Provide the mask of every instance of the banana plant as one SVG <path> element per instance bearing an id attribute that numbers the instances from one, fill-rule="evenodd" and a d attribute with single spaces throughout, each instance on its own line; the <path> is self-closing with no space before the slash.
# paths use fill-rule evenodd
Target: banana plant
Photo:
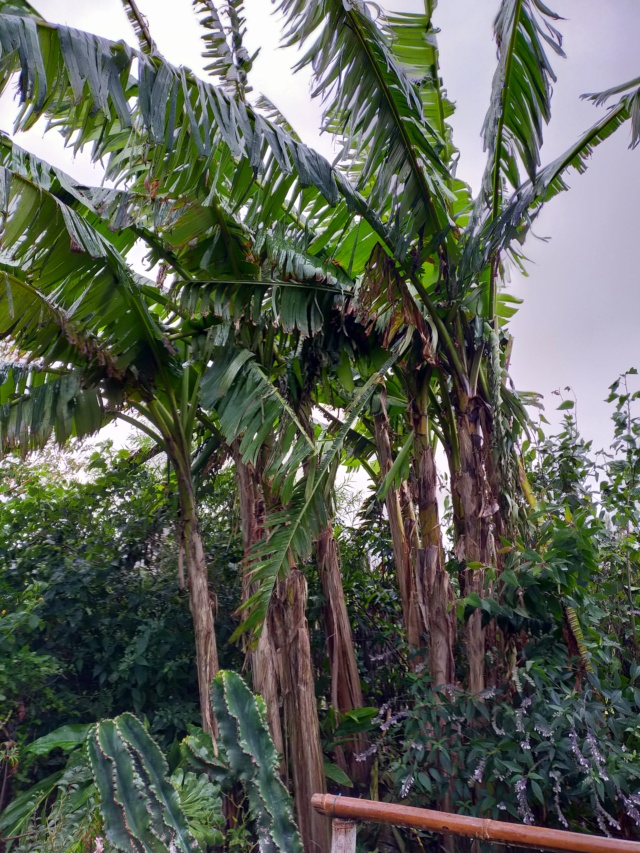
<path id="1" fill-rule="evenodd" d="M 0 286 L 1 336 L 10 338 L 19 358 L 3 368 L 2 408 L 0 412 L 0 437 L 4 448 L 41 446 L 53 433 L 58 441 L 89 434 L 116 416 L 144 431 L 168 456 L 176 472 L 194 626 L 204 725 L 213 732 L 207 685 L 217 670 L 217 655 L 203 548 L 199 533 L 191 470 L 192 433 L 198 416 L 197 392 L 204 368 L 194 358 L 205 357 L 212 344 L 211 334 L 196 350 L 177 339 L 161 319 L 162 293 L 150 282 L 133 273 L 122 254 L 134 243 L 130 231 L 113 240 L 105 238 L 102 225 L 82 216 L 60 198 L 63 193 L 59 181 L 46 189 L 41 175 L 36 182 L 3 165 L 1 169 L 3 212 L 6 218 L 2 282 Z"/>
<path id="2" fill-rule="evenodd" d="M 545 124 L 550 120 L 554 72 L 550 56 L 563 56 L 559 16 L 539 0 L 502 0 L 495 23 L 498 60 L 483 132 L 487 163 L 480 193 L 475 200 L 462 180 L 447 118 L 454 109 L 445 95 L 438 67 L 434 2 L 426 2 L 424 14 L 376 15 L 363 3 L 344 4 L 336 0 L 281 0 L 289 41 L 306 47 L 298 67 L 309 66 L 315 83 L 315 94 L 323 98 L 326 128 L 344 143 L 342 167 L 353 183 L 369 255 L 355 271 L 360 277 L 355 311 L 371 333 L 376 328 L 387 348 L 410 330 L 422 370 L 431 373 L 434 385 L 427 402 L 429 420 L 445 438 L 454 511 L 455 555 L 460 567 L 461 592 L 481 597 L 488 591 L 484 565 L 500 569 L 497 538 L 512 535 L 521 499 L 513 449 L 527 418 L 521 403 L 508 387 L 508 366 L 511 343 L 506 324 L 515 307 L 502 289 L 508 262 L 523 263 L 520 245 L 544 204 L 565 187 L 570 170 L 584 171 L 593 149 L 627 121 L 633 124 L 631 146 L 636 145 L 640 105 L 639 80 L 590 97 L 597 104 L 618 99 L 603 118 L 560 158 L 542 169 L 540 151 Z M 480 612 L 472 612 L 465 629 L 469 687 L 476 693 L 484 688 L 485 633 Z M 416 463 L 426 444 L 417 441 L 412 455 Z"/>
<path id="3" fill-rule="evenodd" d="M 274 237 L 254 238 L 238 220 L 194 193 L 157 199 L 147 192 L 109 190 L 80 186 L 69 176 L 21 150 L 5 137 L 0 148 L 3 208 L 5 219 L 0 335 L 12 341 L 17 359 L 2 366 L 0 430 L 3 448 L 40 446 L 53 435 L 60 442 L 92 433 L 115 417 L 143 431 L 168 455 L 177 477 L 180 509 L 179 529 L 185 555 L 195 632 L 202 716 L 206 729 L 215 734 L 215 722 L 210 709 L 208 686 L 217 669 L 217 652 L 205 557 L 199 532 L 192 464 L 197 432 L 206 434 L 208 444 L 220 444 L 216 427 L 200 408 L 200 385 L 208 364 L 226 340 L 226 323 L 248 311 L 259 310 L 260 301 L 275 295 L 279 313 L 290 328 L 309 328 L 308 304 L 341 296 L 339 270 L 326 269 L 324 290 L 316 282 L 324 263 L 290 247 L 282 248 Z M 132 271 L 126 257 L 138 239 L 146 243 L 152 257 L 180 275 L 172 293 Z M 196 276 L 213 269 L 221 279 L 204 282 Z M 305 292 L 294 279 L 306 276 L 315 281 Z M 209 320 L 211 302 L 226 309 Z M 265 266 L 270 281 L 256 289 Z M 252 286 L 246 297 L 239 276 Z M 20 20 L 12 14 L 10 27 Z"/>
<path id="4" fill-rule="evenodd" d="M 254 323 L 267 305 L 278 316 L 278 333 L 312 336 L 336 307 L 357 355 L 341 367 L 352 372 L 343 428 L 324 431 L 307 478 L 300 480 L 301 459 L 291 460 L 288 499 L 273 521 L 273 536 L 254 550 L 257 591 L 249 608 L 254 627 L 265 617 L 276 579 L 313 546 L 314 530 L 327 519 L 324 495 L 348 437 L 390 369 L 417 365 L 428 428 L 407 452 L 416 466 L 441 434 L 448 458 L 461 592 L 485 595 L 487 564 L 500 569 L 495 539 L 512 531 L 520 493 L 512 462 L 518 431 L 526 420 L 521 402 L 507 387 L 510 341 L 507 325 L 514 306 L 502 289 L 508 263 L 523 263 L 519 247 L 544 204 L 565 188 L 571 170 L 584 171 L 593 149 L 629 120 L 635 146 L 640 124 L 640 81 L 591 96 L 597 105 L 613 102 L 607 113 L 560 158 L 541 168 L 540 147 L 551 109 L 552 54 L 562 55 L 559 17 L 540 0 L 502 0 L 495 25 L 498 59 L 483 135 L 488 161 L 478 199 L 457 175 L 458 160 L 447 119 L 453 111 L 440 79 L 433 0 L 422 14 L 386 16 L 362 2 L 282 0 L 288 43 L 304 46 L 300 67 L 311 66 L 316 94 L 324 98 L 326 129 L 338 137 L 343 154 L 334 167 L 300 140 L 285 119 L 268 102 L 247 99 L 250 59 L 242 51 L 240 3 L 232 2 L 232 43 L 212 2 L 197 3 L 211 80 L 163 59 L 135 3 L 124 0 L 139 39 L 139 49 L 47 22 L 24 2 L 0 3 L 1 89 L 19 72 L 21 106 L 16 112 L 16 128 L 27 131 L 42 117 L 72 145 L 105 162 L 105 177 L 122 189 L 82 188 L 22 157 L 5 144 L 0 189 L 5 225 L 0 286 L 0 336 L 15 342 L 19 356 L 6 369 L 2 420 L 6 445 L 86 434 L 104 417 L 133 418 L 169 455 L 179 478 L 198 647 L 201 699 L 206 726 L 213 731 L 207 684 L 216 667 L 212 617 L 191 478 L 192 426 L 198 422 L 213 437 L 218 426 L 199 403 L 205 375 L 222 358 L 230 324 Z M 466 624 L 468 685 L 483 690 L 486 639 L 479 608 Z M 133 274 L 126 257 L 138 239 L 161 266 L 160 284 Z M 253 423 L 242 452 L 256 452 L 266 421 Z M 381 350 L 380 369 L 358 372 L 358 360 Z M 414 348 L 415 360 L 402 362 L 403 347 Z M 238 397 L 227 413 L 239 412 Z"/>

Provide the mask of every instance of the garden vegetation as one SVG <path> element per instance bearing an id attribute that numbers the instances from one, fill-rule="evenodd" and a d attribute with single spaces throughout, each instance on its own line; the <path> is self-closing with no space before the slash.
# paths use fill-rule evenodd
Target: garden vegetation
<path id="1" fill-rule="evenodd" d="M 334 165 L 304 144 L 278 108 L 254 92 L 241 1 L 194 0 L 209 77 L 167 63 L 134 0 L 123 0 L 138 41 L 135 48 L 47 21 L 24 0 L 0 1 L 0 83 L 18 87 L 14 126 L 25 131 L 40 122 L 104 166 L 104 185 L 89 187 L 0 136 L 0 337 L 5 343 L 0 369 L 0 567 L 1 835 L 11 851 L 329 850 L 329 823 L 310 808 L 311 795 L 328 789 L 468 814 L 640 838 L 638 602 L 639 427 L 633 369 L 610 386 L 614 446 L 598 454 L 580 437 L 570 398 L 560 434 L 549 437 L 531 414 L 536 397 L 516 392 L 509 378 L 514 300 L 506 286 L 509 267 L 526 265 L 522 247 L 538 214 L 611 134 L 629 127 L 632 148 L 640 140 L 640 80 L 589 96 L 600 109 L 596 122 L 565 154 L 542 167 L 540 149 L 551 111 L 554 66 L 563 58 L 560 18 L 539 0 L 502 0 L 495 23 L 497 64 L 482 136 L 488 161 L 477 197 L 465 182 L 448 122 L 453 110 L 440 77 L 433 0 L 418 14 L 387 14 L 360 0 L 280 0 L 284 44 L 300 46 L 339 154 Z M 363 850 L 435 849 L 439 841 L 404 830 L 362 831 Z M 127 450 L 87 443 L 101 428 L 121 421 L 142 437 Z M 131 260 L 142 244 L 149 276 Z M 366 485 L 348 492 L 345 471 Z"/>

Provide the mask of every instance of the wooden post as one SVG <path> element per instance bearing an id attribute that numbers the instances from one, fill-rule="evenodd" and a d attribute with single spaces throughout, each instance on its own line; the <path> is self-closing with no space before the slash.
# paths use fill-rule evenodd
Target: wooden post
<path id="1" fill-rule="evenodd" d="M 331 853 L 355 853 L 356 849 L 356 836 L 357 826 L 354 822 L 335 818 L 332 822 L 332 840 Z"/>

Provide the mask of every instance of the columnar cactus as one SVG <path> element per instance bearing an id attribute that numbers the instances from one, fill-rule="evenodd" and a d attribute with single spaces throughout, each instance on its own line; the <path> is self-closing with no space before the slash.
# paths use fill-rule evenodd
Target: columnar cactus
<path id="1" fill-rule="evenodd" d="M 213 681 L 212 702 L 220 728 L 220 755 L 215 758 L 210 740 L 204 733 L 191 735 L 182 743 L 186 769 L 180 769 L 169 780 L 169 767 L 160 749 L 136 717 L 128 713 L 93 726 L 87 737 L 87 753 L 99 795 L 106 836 L 112 845 L 125 853 L 199 853 L 209 845 L 221 845 L 225 842 L 219 830 L 223 823 L 220 792 L 241 785 L 246 793 L 249 816 L 257 834 L 261 853 L 304 853 L 293 817 L 290 796 L 279 777 L 277 753 L 268 731 L 261 699 L 254 696 L 238 674 L 222 671 Z"/>
<path id="2" fill-rule="evenodd" d="M 261 701 L 252 694 L 239 675 L 229 671 L 221 671 L 214 680 L 211 693 L 213 706 L 218 720 L 220 735 L 229 765 L 230 772 L 246 791 L 251 815 L 255 822 L 259 837 L 261 853 L 302 853 L 303 849 L 298 831 L 293 818 L 290 796 L 280 779 L 278 769 L 278 756 L 268 730 Z"/>
<path id="3" fill-rule="evenodd" d="M 117 848 L 128 853 L 200 853 L 199 845 L 189 829 L 178 793 L 168 779 L 169 768 L 160 748 L 133 715 L 126 713 L 115 719 L 102 721 L 92 728 L 87 739 L 87 750 L 93 774 L 100 797 L 100 806 L 104 821 L 107 838 Z"/>

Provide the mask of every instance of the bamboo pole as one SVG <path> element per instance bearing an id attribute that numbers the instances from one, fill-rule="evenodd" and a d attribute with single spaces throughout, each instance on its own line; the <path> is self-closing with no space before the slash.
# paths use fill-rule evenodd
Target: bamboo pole
<path id="1" fill-rule="evenodd" d="M 342 820 L 337 818 L 332 821 L 332 840 L 331 853 L 355 853 L 356 849 L 356 836 L 357 826 L 354 822 Z"/>
<path id="2" fill-rule="evenodd" d="M 526 847 L 583 853 L 640 853 L 640 842 L 596 836 L 541 827 L 515 824 L 410 807 L 394 804 L 346 797 L 330 794 L 314 794 L 311 800 L 312 806 L 321 813 L 333 818 L 408 826 L 448 835 L 455 835 Z"/>

